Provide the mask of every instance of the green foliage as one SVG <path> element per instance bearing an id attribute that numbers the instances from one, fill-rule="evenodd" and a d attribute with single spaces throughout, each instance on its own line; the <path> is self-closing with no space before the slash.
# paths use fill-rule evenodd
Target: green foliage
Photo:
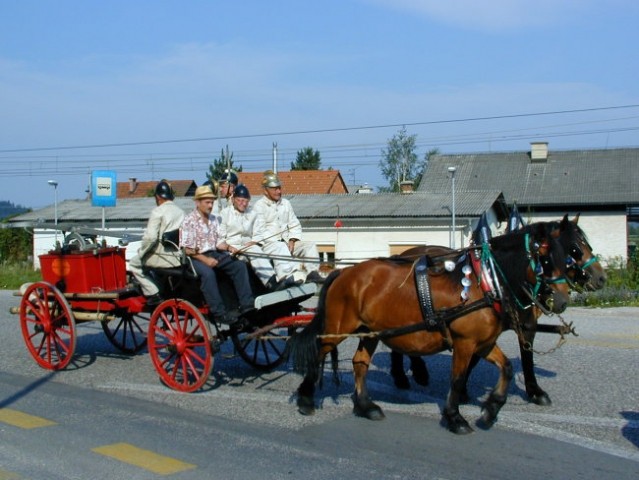
<path id="1" fill-rule="evenodd" d="M 40 270 L 34 270 L 31 262 L 23 261 L 25 262 L 4 262 L 0 263 L 0 289 L 17 289 L 24 283 L 34 282 L 42 280 Z"/>
<path id="2" fill-rule="evenodd" d="M 636 252 L 629 258 L 627 264 L 618 259 L 609 259 L 606 271 L 607 277 L 606 286 L 602 289 L 598 291 L 577 293 L 573 295 L 571 304 L 579 306 L 605 307 L 628 306 L 639 306 L 639 253 Z"/>
<path id="3" fill-rule="evenodd" d="M 24 283 L 37 281 L 41 280 L 39 271 L 34 271 L 32 263 L 33 245 L 33 236 L 32 232 L 19 228 L 2 228 L 0 231 L 0 289 L 15 289 L 20 287 Z"/>
<path id="4" fill-rule="evenodd" d="M 305 148 L 297 152 L 296 161 L 291 163 L 291 170 L 321 170 L 321 158 L 319 150 L 315 150 L 311 147 L 305 147 Z"/>
<path id="5" fill-rule="evenodd" d="M 0 262 L 11 262 L 26 261 L 32 255 L 33 249 L 33 237 L 32 232 L 18 228 L 2 228 L 0 231 Z"/>
<path id="6" fill-rule="evenodd" d="M 214 159 L 213 163 L 209 165 L 209 169 L 206 175 L 207 180 L 211 181 L 215 180 L 219 180 L 222 175 L 229 167 L 236 172 L 240 172 L 244 169 L 241 165 L 238 167 L 234 166 L 233 161 L 233 152 L 228 152 L 228 145 L 226 149 L 221 149 L 221 154 L 219 158 Z"/>
<path id="7" fill-rule="evenodd" d="M 399 192 L 401 183 L 405 181 L 413 181 L 417 185 L 426 162 L 420 164 L 416 152 L 416 141 L 417 135 L 408 135 L 406 128 L 402 127 L 399 132 L 388 141 L 387 149 L 382 149 L 382 158 L 379 163 L 382 174 L 389 182 L 389 191 Z"/>

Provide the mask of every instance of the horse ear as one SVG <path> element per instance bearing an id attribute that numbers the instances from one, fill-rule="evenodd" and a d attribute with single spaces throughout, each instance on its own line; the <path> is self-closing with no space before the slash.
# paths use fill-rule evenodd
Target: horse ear
<path id="1" fill-rule="evenodd" d="M 579 217 L 580 217 L 580 213 L 577 213 L 573 220 L 572 220 L 575 225 L 579 224 L 578 223 Z"/>
<path id="2" fill-rule="evenodd" d="M 562 231 L 566 230 L 570 221 L 568 218 L 568 214 L 565 214 L 560 223 L 560 230 Z"/>

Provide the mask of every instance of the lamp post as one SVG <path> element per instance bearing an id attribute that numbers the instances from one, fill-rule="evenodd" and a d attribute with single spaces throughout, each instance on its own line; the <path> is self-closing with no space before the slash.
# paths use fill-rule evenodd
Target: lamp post
<path id="1" fill-rule="evenodd" d="M 57 190 L 58 182 L 55 180 L 48 180 L 48 184 L 54 188 L 54 208 L 55 242 L 55 246 L 57 249 L 58 241 L 58 222 L 57 199 Z"/>
<path id="2" fill-rule="evenodd" d="M 451 244 L 451 248 L 455 250 L 456 220 L 456 214 L 455 191 L 455 177 L 456 167 L 452 166 L 447 168 L 449 173 L 450 171 L 452 182 L 451 181 L 452 197 L 452 227 Z"/>

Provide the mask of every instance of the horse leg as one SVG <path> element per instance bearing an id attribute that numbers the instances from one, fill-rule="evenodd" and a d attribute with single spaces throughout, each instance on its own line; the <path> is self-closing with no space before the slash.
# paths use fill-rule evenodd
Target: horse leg
<path id="1" fill-rule="evenodd" d="M 309 372 L 304 378 L 297 391 L 297 400 L 298 412 L 303 415 L 313 415 L 315 412 L 314 393 L 317 380 L 317 376 Z"/>
<path id="2" fill-rule="evenodd" d="M 335 345 L 323 345 L 320 349 L 317 361 L 317 368 L 309 368 L 306 373 L 302 382 L 298 388 L 297 393 L 297 404 L 299 413 L 303 415 L 313 415 L 315 411 L 314 397 L 315 387 L 324 369 L 319 367 L 323 364 L 326 354 L 330 351 L 334 370 L 336 366 L 337 353 L 332 353 L 337 351 Z"/>
<path id="3" fill-rule="evenodd" d="M 426 365 L 422 357 L 418 356 L 410 356 L 411 369 L 413 377 L 416 383 L 423 386 L 427 386 L 429 382 L 429 373 Z"/>
<path id="4" fill-rule="evenodd" d="M 410 389 L 410 383 L 406 374 L 404 370 L 403 354 L 391 350 L 390 356 L 391 362 L 391 368 L 390 372 L 394 382 L 395 386 L 400 389 Z"/>
<path id="5" fill-rule="evenodd" d="M 496 344 L 485 358 L 499 368 L 500 374 L 497 384 L 488 397 L 482 406 L 482 414 L 478 424 L 483 428 L 489 428 L 494 424 L 497 419 L 498 414 L 500 410 L 506 402 L 508 387 L 513 375 L 512 366 L 510 362 L 501 349 Z"/>
<path id="6" fill-rule="evenodd" d="M 479 355 L 474 354 L 472 356 L 466 372 L 465 379 L 459 395 L 461 403 L 469 403 L 470 399 L 468 392 L 468 380 L 472 371 L 478 363 L 480 359 Z"/>
<path id="7" fill-rule="evenodd" d="M 361 338 L 358 348 L 353 358 L 353 364 L 355 391 L 352 398 L 354 405 L 353 411 L 357 416 L 361 416 L 373 420 L 383 420 L 385 416 L 381 408 L 373 402 L 371 400 L 368 393 L 365 379 L 373 354 L 378 343 L 378 339 L 374 338 Z"/>
<path id="8" fill-rule="evenodd" d="M 474 431 L 459 411 L 460 397 L 465 390 L 465 386 L 467 377 L 467 370 L 474 350 L 473 345 L 466 345 L 459 343 L 454 345 L 452 358 L 451 377 L 451 387 L 442 414 L 445 421 L 450 431 L 456 434 L 468 434 Z"/>
<path id="9" fill-rule="evenodd" d="M 526 394 L 531 402 L 541 406 L 550 406 L 552 403 L 548 394 L 538 385 L 534 369 L 534 361 L 532 348 L 535 336 L 535 330 L 527 330 L 519 341 L 522 369 L 524 377 Z"/>

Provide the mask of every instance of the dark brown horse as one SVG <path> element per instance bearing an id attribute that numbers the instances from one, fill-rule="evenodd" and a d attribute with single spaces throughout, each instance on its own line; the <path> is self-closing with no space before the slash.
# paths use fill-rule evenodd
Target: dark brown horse
<path id="1" fill-rule="evenodd" d="M 427 323 L 423 317 L 414 274 L 415 263 L 403 258 L 374 259 L 331 273 L 321 291 L 316 314 L 311 323 L 291 341 L 291 350 L 297 371 L 306 375 L 298 390 L 298 410 L 303 414 L 311 414 L 315 411 L 314 396 L 315 385 L 321 376 L 321 366 L 326 355 L 348 336 L 357 332 L 363 334 L 353 360 L 355 382 L 354 413 L 372 419 L 385 418 L 381 408 L 370 400 L 365 378 L 374 352 L 380 340 L 396 351 L 411 355 L 433 354 L 452 348 L 451 388 L 443 412 L 448 428 L 455 433 L 468 433 L 473 430 L 459 412 L 459 402 L 471 358 L 476 355 L 493 363 L 499 369 L 499 380 L 483 406 L 481 424 L 491 426 L 505 402 L 512 371 L 510 363 L 496 343 L 498 337 L 509 325 L 510 320 L 529 304 L 527 290 L 539 284 L 536 266 L 542 256 L 548 259 L 545 268 L 546 274 L 560 277 L 565 273 L 564 251 L 548 231 L 538 235 L 516 233 L 491 239 L 490 250 L 481 248 L 451 252 L 447 257 L 449 268 L 443 268 L 439 262 L 428 268 L 430 296 L 435 318 L 441 321 L 438 327 L 426 330 Z M 486 274 L 486 265 L 490 262 L 502 287 L 497 298 L 483 290 L 481 280 Z M 560 292 L 555 305 L 567 304 L 568 286 L 558 282 L 552 288 Z M 483 258 L 482 267 L 465 269 L 481 249 Z M 463 285 L 464 269 L 471 281 Z"/>
<path id="2" fill-rule="evenodd" d="M 560 222 L 546 222 L 548 226 L 559 233 L 558 239 L 566 254 L 566 277 L 574 290 L 596 290 L 604 287 L 606 280 L 606 274 L 594 253 L 583 230 L 578 225 L 579 214 L 571 221 L 566 214 Z M 558 325 L 538 325 L 538 319 L 543 313 L 542 309 L 536 307 L 520 314 L 522 328 L 518 337 L 526 393 L 531 402 L 544 406 L 552 404 L 549 395 L 538 385 L 534 369 L 533 347 L 535 336 L 538 331 L 553 333 L 567 333 Z M 410 384 L 404 370 L 402 353 L 391 352 L 391 374 L 397 388 L 409 388 Z M 418 384 L 427 385 L 429 380 L 429 372 L 421 357 L 410 357 L 411 369 L 415 380 Z M 410 258 L 415 258 L 420 255 L 441 255 L 441 247 L 427 246 L 408 250 L 401 255 Z M 543 224 L 537 223 L 524 227 L 524 231 L 530 231 Z M 475 356 L 469 367 L 468 375 L 479 360 Z M 468 399 L 466 388 L 462 394 L 463 399 Z"/>

